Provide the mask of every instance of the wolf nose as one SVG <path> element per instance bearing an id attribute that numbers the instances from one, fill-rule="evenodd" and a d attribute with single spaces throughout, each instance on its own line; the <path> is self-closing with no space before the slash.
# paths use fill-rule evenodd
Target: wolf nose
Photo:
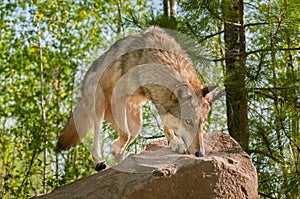
<path id="1" fill-rule="evenodd" d="M 203 152 L 197 151 L 195 154 L 196 157 L 203 157 L 205 156 L 201 153 Z"/>

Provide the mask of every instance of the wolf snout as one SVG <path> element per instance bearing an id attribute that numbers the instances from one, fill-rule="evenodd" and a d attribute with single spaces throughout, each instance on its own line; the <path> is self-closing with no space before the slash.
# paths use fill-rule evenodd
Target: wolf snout
<path id="1" fill-rule="evenodd" d="M 201 151 L 197 151 L 195 154 L 196 157 L 204 157 L 204 155 Z"/>

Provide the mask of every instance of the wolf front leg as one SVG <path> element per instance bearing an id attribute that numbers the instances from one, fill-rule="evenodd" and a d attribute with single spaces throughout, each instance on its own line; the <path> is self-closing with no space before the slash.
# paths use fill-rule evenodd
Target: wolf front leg
<path id="1" fill-rule="evenodd" d="M 181 137 L 176 136 L 173 129 L 171 127 L 167 126 L 167 121 L 166 123 L 167 117 L 166 112 L 162 106 L 158 105 L 156 105 L 156 107 L 158 111 L 159 115 L 164 126 L 164 133 L 168 142 L 169 145 L 172 151 L 183 154 L 186 153 L 186 147 L 184 142 Z"/>
<path id="2" fill-rule="evenodd" d="M 181 138 L 176 136 L 173 130 L 170 129 L 166 126 L 164 126 L 164 133 L 168 141 L 170 147 L 172 151 L 183 154 L 187 153 L 186 152 L 186 148 L 184 143 L 182 139 Z"/>

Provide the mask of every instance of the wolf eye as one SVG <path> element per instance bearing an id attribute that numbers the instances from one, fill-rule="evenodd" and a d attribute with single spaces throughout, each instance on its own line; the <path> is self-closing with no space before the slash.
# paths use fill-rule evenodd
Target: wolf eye
<path id="1" fill-rule="evenodd" d="M 192 126 L 193 124 L 192 125 L 192 120 L 190 119 L 186 119 L 185 122 L 186 124 Z"/>

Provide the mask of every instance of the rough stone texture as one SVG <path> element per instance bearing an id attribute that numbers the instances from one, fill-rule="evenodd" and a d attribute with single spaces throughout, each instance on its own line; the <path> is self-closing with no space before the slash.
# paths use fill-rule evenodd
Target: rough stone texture
<path id="1" fill-rule="evenodd" d="M 258 198 L 258 184 L 256 171 L 248 154 L 243 151 L 237 142 L 232 139 L 229 135 L 222 133 L 209 133 L 205 135 L 205 147 L 207 154 L 205 157 L 199 158 L 189 155 L 182 155 L 172 152 L 163 140 L 149 144 L 146 150 L 140 154 L 128 156 L 122 163 L 97 174 L 89 176 L 54 190 L 52 193 L 38 197 L 38 198 L 44 198 L 54 199 L 63 198 L 146 198 L 201 198 L 205 199 L 212 198 L 236 198 L 240 199 L 245 198 Z"/>

